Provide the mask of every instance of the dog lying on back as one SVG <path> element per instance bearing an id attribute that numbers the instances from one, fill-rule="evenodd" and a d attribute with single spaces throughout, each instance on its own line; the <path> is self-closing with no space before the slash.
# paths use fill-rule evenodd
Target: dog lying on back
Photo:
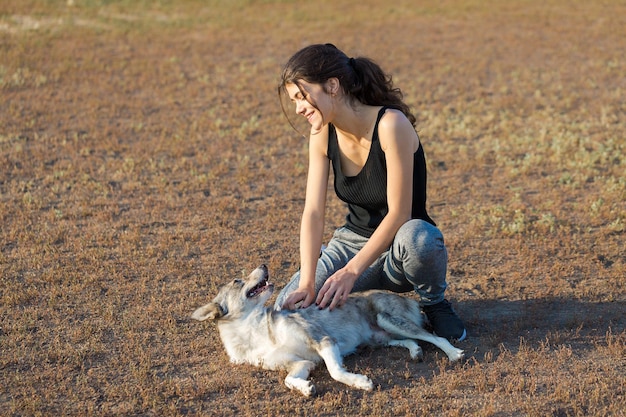
<path id="1" fill-rule="evenodd" d="M 407 348 L 412 359 L 422 359 L 423 353 L 416 340 L 421 340 L 431 343 L 439 348 L 454 362 L 464 358 L 464 352 L 446 340 L 425 330 L 422 325 L 422 315 L 417 301 L 382 291 L 371 291 L 351 294 L 344 305 L 331 311 L 313 306 L 305 309 L 291 310 L 275 310 L 264 305 L 273 293 L 274 286 L 268 282 L 268 269 L 263 265 L 253 271 L 246 280 L 237 279 L 222 286 L 213 301 L 195 310 L 191 317 L 196 320 L 216 320 L 221 339 L 232 363 L 247 363 L 270 370 L 286 369 L 288 374 L 285 380 L 286 386 L 308 396 L 315 395 L 315 387 L 307 378 L 317 363 L 323 360 L 332 378 L 349 386 L 365 390 L 372 390 L 374 385 L 367 376 L 346 371 L 343 365 L 343 357 L 354 352 L 360 346 L 401 346 Z"/>

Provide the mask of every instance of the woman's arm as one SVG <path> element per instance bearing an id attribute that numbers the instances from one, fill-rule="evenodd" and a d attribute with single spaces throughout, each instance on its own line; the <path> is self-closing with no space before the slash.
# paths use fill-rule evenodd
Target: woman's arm
<path id="1" fill-rule="evenodd" d="M 322 242 L 324 227 L 324 221 L 330 162 L 327 157 L 328 135 L 328 128 L 326 125 L 321 131 L 311 134 L 309 142 L 309 164 L 307 180 L 305 203 L 301 221 L 300 238 L 300 257 L 301 263 L 299 287 L 286 297 L 283 307 L 289 309 L 295 309 L 297 303 L 302 301 L 302 309 L 310 306 L 315 300 L 315 272 Z"/>
<path id="2" fill-rule="evenodd" d="M 358 278 L 391 244 L 399 228 L 411 218 L 413 187 L 413 156 L 419 145 L 419 139 L 413 127 L 406 117 L 400 112 L 395 110 L 387 110 L 379 123 L 379 138 L 382 149 L 385 154 L 387 169 L 387 185 L 388 213 L 364 246 L 348 264 L 329 278 L 319 292 L 316 300 L 320 307 L 324 308 L 328 304 L 330 309 L 343 304 Z"/>

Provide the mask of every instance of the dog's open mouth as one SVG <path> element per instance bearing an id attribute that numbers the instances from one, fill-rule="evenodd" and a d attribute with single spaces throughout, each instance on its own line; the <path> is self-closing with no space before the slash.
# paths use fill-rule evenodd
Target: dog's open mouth
<path id="1" fill-rule="evenodd" d="M 267 289 L 271 287 L 273 285 L 268 283 L 267 279 L 265 279 L 260 282 L 253 288 L 247 292 L 247 296 L 248 298 L 252 298 L 257 296 Z"/>

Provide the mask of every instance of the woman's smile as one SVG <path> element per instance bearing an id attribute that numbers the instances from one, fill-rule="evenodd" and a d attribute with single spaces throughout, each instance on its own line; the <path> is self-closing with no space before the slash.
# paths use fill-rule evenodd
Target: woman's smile
<path id="1" fill-rule="evenodd" d="M 291 83 L 286 85 L 286 89 L 292 102 L 295 106 L 295 113 L 301 115 L 315 128 L 316 122 L 321 123 L 322 119 L 322 113 L 317 107 L 318 102 L 325 103 L 328 99 L 328 94 L 324 91 L 322 86 L 305 82 L 306 81 L 300 81 L 299 85 Z"/>

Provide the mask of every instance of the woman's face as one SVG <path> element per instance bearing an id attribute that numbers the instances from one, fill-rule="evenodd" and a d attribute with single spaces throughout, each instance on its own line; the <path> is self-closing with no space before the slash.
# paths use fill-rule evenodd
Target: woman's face
<path id="1" fill-rule="evenodd" d="M 310 83 L 303 81 L 299 81 L 299 85 L 292 83 L 287 84 L 285 87 L 291 101 L 295 106 L 296 113 L 305 117 L 311 126 L 313 132 L 321 130 L 322 127 L 331 120 L 332 111 L 333 105 L 331 95 L 324 89 L 323 85 Z"/>

